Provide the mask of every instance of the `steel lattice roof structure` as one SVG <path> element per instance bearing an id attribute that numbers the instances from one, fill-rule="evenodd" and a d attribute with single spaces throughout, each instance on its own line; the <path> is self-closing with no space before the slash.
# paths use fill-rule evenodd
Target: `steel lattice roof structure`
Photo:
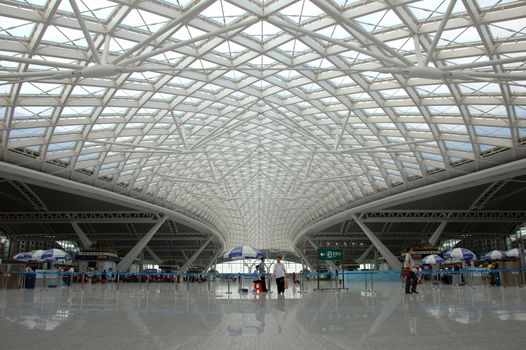
<path id="1" fill-rule="evenodd" d="M 0 0 L 0 140 L 1 160 L 158 204 L 205 225 L 221 236 L 225 245 L 249 244 L 262 249 L 292 249 L 299 234 L 321 220 L 365 202 L 523 158 L 526 129 L 526 2 L 508 0 L 386 0 L 382 1 L 330 0 L 174 0 L 114 1 Z"/>

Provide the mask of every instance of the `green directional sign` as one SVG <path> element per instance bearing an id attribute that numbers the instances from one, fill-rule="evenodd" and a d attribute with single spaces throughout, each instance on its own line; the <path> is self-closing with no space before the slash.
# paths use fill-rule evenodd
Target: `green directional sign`
<path id="1" fill-rule="evenodd" d="M 322 248 L 318 249 L 318 260 L 323 260 L 327 261 L 328 260 L 335 261 L 339 261 L 343 260 L 343 254 L 341 249 L 331 248 Z"/>

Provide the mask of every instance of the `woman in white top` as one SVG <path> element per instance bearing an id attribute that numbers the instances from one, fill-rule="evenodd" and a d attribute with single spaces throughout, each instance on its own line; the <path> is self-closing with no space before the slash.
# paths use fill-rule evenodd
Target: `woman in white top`
<path id="1" fill-rule="evenodd" d="M 284 294 L 285 288 L 285 279 L 286 273 L 284 265 L 281 262 L 281 257 L 277 255 L 276 259 L 276 263 L 274 265 L 274 276 L 276 280 L 276 282 L 278 294 Z"/>
<path id="2" fill-rule="evenodd" d="M 410 271 L 410 274 L 406 277 L 405 286 L 405 293 L 408 294 L 419 293 L 416 291 L 417 281 L 417 277 L 414 270 L 414 262 L 411 255 L 413 253 L 413 249 L 410 247 L 408 247 L 404 262 L 404 268 Z"/>

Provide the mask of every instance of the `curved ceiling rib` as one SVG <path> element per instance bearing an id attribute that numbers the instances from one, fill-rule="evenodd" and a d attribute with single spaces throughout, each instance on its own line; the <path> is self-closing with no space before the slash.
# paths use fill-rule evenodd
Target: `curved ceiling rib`
<path id="1" fill-rule="evenodd" d="M 215 228 L 225 237 L 227 245 L 250 244 L 262 249 L 292 249 L 293 239 L 309 226 L 381 192 L 420 180 L 439 172 L 455 174 L 458 165 L 470 162 L 477 164 L 500 163 L 492 154 L 522 147 L 526 133 L 526 3 L 512 0 L 419 1 L 293 0 L 274 1 L 252 0 L 186 0 L 125 2 L 113 1 L 0 0 L 0 141 L 4 161 L 11 159 L 6 153 L 20 152 L 43 164 L 49 163 L 103 182 L 117 192 L 134 196 L 138 193 Z"/>

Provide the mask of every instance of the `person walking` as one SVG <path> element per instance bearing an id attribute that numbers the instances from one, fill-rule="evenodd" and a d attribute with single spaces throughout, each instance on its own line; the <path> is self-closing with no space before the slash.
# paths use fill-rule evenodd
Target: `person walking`
<path id="1" fill-rule="evenodd" d="M 261 286 L 261 291 L 264 292 L 268 292 L 267 288 L 266 287 L 266 272 L 265 257 L 263 257 L 262 256 L 261 261 L 256 268 L 258 273 L 259 278 L 259 282 Z"/>
<path id="2" fill-rule="evenodd" d="M 416 291 L 417 281 L 417 277 L 415 272 L 414 269 L 415 266 L 412 257 L 413 250 L 412 247 L 409 247 L 405 256 L 404 265 L 404 269 L 409 270 L 410 274 L 406 276 L 405 287 L 405 293 L 408 294 L 419 293 Z"/>
<path id="3" fill-rule="evenodd" d="M 285 281 L 286 273 L 284 265 L 281 262 L 281 257 L 277 255 L 276 259 L 276 263 L 274 265 L 274 276 L 276 280 L 276 282 L 278 294 L 284 294 L 285 290 Z"/>

